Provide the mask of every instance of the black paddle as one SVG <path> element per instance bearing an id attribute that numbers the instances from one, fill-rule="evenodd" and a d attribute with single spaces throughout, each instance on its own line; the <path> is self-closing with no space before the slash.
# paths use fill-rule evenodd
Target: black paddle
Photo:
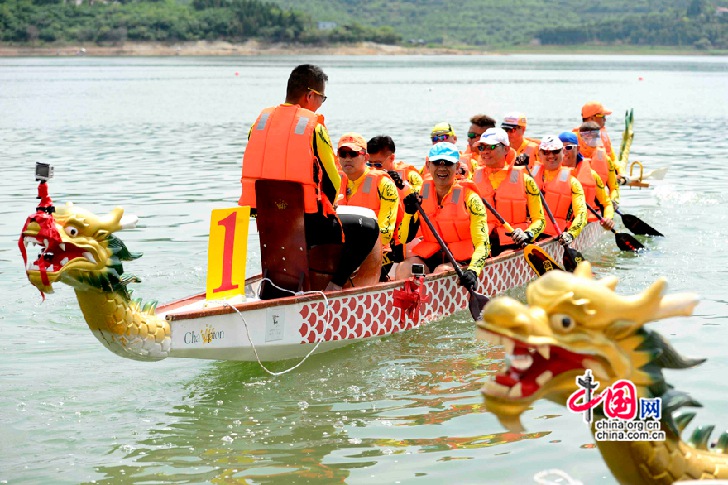
<path id="1" fill-rule="evenodd" d="M 572 272 L 576 269 L 578 263 L 585 260 L 582 254 L 577 250 L 567 245 L 563 245 L 564 252 L 563 259 L 564 267 L 567 271 Z M 559 237 L 561 236 L 562 232 L 557 223 L 549 207 L 546 202 L 542 191 L 540 189 L 539 192 L 543 207 L 552 223 Z M 529 168 L 525 166 L 527 173 L 533 178 Z"/>
<path id="2" fill-rule="evenodd" d="M 617 232 L 613 228 L 609 230 L 615 235 L 615 241 L 620 250 L 625 251 L 639 252 L 641 250 L 646 250 L 644 246 L 637 240 L 629 234 Z M 597 210 L 588 204 L 586 204 L 588 209 L 599 218 L 601 222 L 605 221 Z"/>
<path id="3" fill-rule="evenodd" d="M 426 223 L 438 242 L 442 250 L 454 268 L 459 278 L 462 278 L 463 272 L 458 263 L 438 233 L 419 203 L 417 200 L 417 208 L 422 218 Z M 469 310 L 474 320 L 479 320 L 483 307 L 488 303 L 489 299 L 486 295 L 477 293 L 474 289 L 468 287 L 469 295 Z"/>
<path id="4" fill-rule="evenodd" d="M 530 244 L 523 242 L 520 247 L 524 249 L 523 254 L 530 267 L 540 276 L 553 269 L 561 269 L 559 265 L 541 248 L 534 244 Z M 513 227 L 508 223 L 486 199 L 482 198 L 483 202 L 487 208 L 505 228 L 511 235 L 514 231 Z"/>
<path id="5" fill-rule="evenodd" d="M 621 216 L 623 223 L 628 230 L 637 235 L 644 235 L 664 237 L 664 235 L 636 216 L 629 214 L 625 214 L 616 208 L 615 212 Z"/>

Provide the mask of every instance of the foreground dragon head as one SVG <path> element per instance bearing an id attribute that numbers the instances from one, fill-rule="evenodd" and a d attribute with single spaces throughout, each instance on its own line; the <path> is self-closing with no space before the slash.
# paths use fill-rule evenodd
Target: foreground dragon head
<path id="1" fill-rule="evenodd" d="M 684 359 L 657 333 L 643 328 L 647 322 L 680 315 L 690 315 L 698 300 L 693 294 L 662 296 L 666 283 L 662 278 L 637 296 L 622 296 L 615 293 L 616 278 L 610 277 L 599 280 L 593 278 L 590 265 L 585 262 L 580 264 L 574 274 L 553 270 L 532 283 L 527 290 L 527 306 L 507 297 L 496 298 L 486 306 L 477 328 L 477 336 L 494 344 L 504 346 L 509 363 L 506 369 L 483 387 L 487 409 L 495 413 L 503 424 L 514 429 L 520 429 L 520 415 L 535 401 L 546 398 L 564 406 L 570 394 L 577 390 L 576 378 L 590 368 L 594 377 L 605 388 L 622 379 L 632 380 L 641 397 L 668 397 L 670 390 L 662 375 L 662 368 L 686 368 L 704 361 Z"/>
<path id="2" fill-rule="evenodd" d="M 70 203 L 54 211 L 40 210 L 28 217 L 21 233 L 19 244 L 25 261 L 27 277 L 31 283 L 43 293 L 53 293 L 53 283 L 62 282 L 80 289 L 92 287 L 111 288 L 120 282 L 122 273 L 121 261 L 136 259 L 140 254 L 130 253 L 121 241 L 112 234 L 126 227 L 133 227 L 136 222 L 136 217 L 123 218 L 123 208 L 116 208 L 103 218 Z"/>

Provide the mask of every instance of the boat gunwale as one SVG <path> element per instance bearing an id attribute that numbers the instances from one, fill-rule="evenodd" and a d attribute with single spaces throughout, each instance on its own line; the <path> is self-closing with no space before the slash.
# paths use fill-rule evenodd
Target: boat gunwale
<path id="1" fill-rule="evenodd" d="M 258 310 L 276 306 L 294 305 L 311 301 L 324 300 L 321 291 L 302 295 L 296 295 L 268 300 L 247 301 L 234 304 L 230 304 L 166 314 L 165 319 L 170 322 L 175 321 L 193 319 L 210 316 L 224 315 L 240 311 Z M 373 289 L 384 291 L 396 288 L 400 288 L 405 280 L 397 280 L 365 286 L 345 289 L 338 291 L 325 293 L 326 298 L 330 300 L 342 297 L 349 297 L 372 292 Z M 201 293 L 167 303 L 157 307 L 157 311 L 163 313 L 167 311 L 172 311 L 189 303 L 198 301 L 205 300 L 205 293 Z M 488 260 L 484 268 L 523 255 L 523 249 L 513 249 L 504 252 L 494 258 Z M 451 269 L 439 273 L 426 275 L 424 281 L 428 282 L 456 275 L 455 269 Z M 262 279 L 263 275 L 259 274 L 245 280 L 246 287 Z M 556 240 L 554 237 L 534 243 L 543 248 Z"/>

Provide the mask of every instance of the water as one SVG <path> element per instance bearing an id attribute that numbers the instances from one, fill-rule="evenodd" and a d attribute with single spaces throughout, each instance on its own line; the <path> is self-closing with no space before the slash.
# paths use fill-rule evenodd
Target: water
<path id="1" fill-rule="evenodd" d="M 399 158 L 421 165 L 432 125 L 449 119 L 464 143 L 470 116 L 481 111 L 499 117 L 515 109 L 528 113 L 528 135 L 554 134 L 578 124 L 580 105 L 596 98 L 615 111 L 607 125 L 617 146 L 623 110 L 634 107 L 636 120 L 632 159 L 644 161 L 647 170 L 670 166 L 666 180 L 654 189 L 624 191 L 623 210 L 640 216 L 668 236 L 646 241 L 651 252 L 638 256 L 620 253 L 608 234 L 586 254 L 600 274 L 617 274 L 622 293 L 637 292 L 660 276 L 668 277 L 671 291 L 698 291 L 702 300 L 694 316 L 654 324 L 686 355 L 710 358 L 698 369 L 668 373 L 668 381 L 704 403 L 695 422 L 727 427 L 724 409 L 728 304 L 726 300 L 728 216 L 726 157 L 728 150 L 728 59 L 721 57 L 618 57 L 556 56 L 418 57 L 288 57 L 140 59 L 86 58 L 0 59 L 0 156 L 3 178 L 0 194 L 0 326 L 0 429 L 0 482 L 5 483 L 478 483 L 529 483 L 536 472 L 555 467 L 586 483 L 614 483 L 580 418 L 549 402 L 539 402 L 524 415 L 525 435 L 507 433 L 483 407 L 478 388 L 502 364 L 503 352 L 473 338 L 473 323 L 466 311 L 422 329 L 313 357 L 294 373 L 271 379 L 255 364 L 182 360 L 142 363 L 122 359 L 106 351 L 87 329 L 70 288 L 62 286 L 42 304 L 39 293 L 26 282 L 16 241 L 25 218 L 35 209 L 34 161 L 52 162 L 57 170 L 50 187 L 56 205 L 69 200 L 102 214 L 119 204 L 140 217 L 139 228 L 120 234 L 130 249 L 146 255 L 124 269 L 143 278 L 134 296 L 167 301 L 201 291 L 204 285 L 209 211 L 234 205 L 239 194 L 240 161 L 249 127 L 261 108 L 282 101 L 287 75 L 295 64 L 319 63 L 331 77 L 323 112 L 334 141 L 345 131 L 358 130 L 366 137 L 387 133 L 395 139 Z M 249 275 L 260 266 L 253 255 L 248 265 Z M 280 371 L 292 363 L 273 364 Z"/>

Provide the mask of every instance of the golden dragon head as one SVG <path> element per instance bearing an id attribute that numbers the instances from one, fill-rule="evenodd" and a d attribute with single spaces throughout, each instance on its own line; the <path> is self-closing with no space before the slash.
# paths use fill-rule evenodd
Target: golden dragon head
<path id="1" fill-rule="evenodd" d="M 691 314 L 698 300 L 693 294 L 662 296 L 667 282 L 662 278 L 638 295 L 622 296 L 614 292 L 618 280 L 614 276 L 595 281 L 589 263 L 583 261 L 574 272 L 552 271 L 531 283 L 527 289 L 527 306 L 507 297 L 498 297 L 487 304 L 477 327 L 477 337 L 505 347 L 507 368 L 483 387 L 487 409 L 495 413 L 504 425 L 513 429 L 520 429 L 520 415 L 534 402 L 543 398 L 565 405 L 568 398 L 577 389 L 576 378 L 590 368 L 594 377 L 604 389 L 620 379 L 632 380 L 642 398 L 662 396 L 664 401 L 670 391 L 662 376 L 662 368 L 685 368 L 704 362 L 700 360 L 683 359 L 658 333 L 644 329 L 645 323 L 674 316 Z"/>
<path id="2" fill-rule="evenodd" d="M 123 209 L 117 207 L 103 218 L 70 203 L 56 210 L 43 210 L 41 206 L 36 213 L 28 217 L 22 231 L 19 244 L 26 266 L 26 273 L 30 282 L 43 293 L 53 293 L 53 283 L 59 281 L 77 288 L 86 288 L 90 287 L 111 290 L 118 286 L 124 286 L 121 281 L 122 273 L 121 261 L 136 259 L 142 254 L 130 253 L 121 241 L 113 233 L 127 227 L 135 227 L 136 217 L 123 218 Z"/>

